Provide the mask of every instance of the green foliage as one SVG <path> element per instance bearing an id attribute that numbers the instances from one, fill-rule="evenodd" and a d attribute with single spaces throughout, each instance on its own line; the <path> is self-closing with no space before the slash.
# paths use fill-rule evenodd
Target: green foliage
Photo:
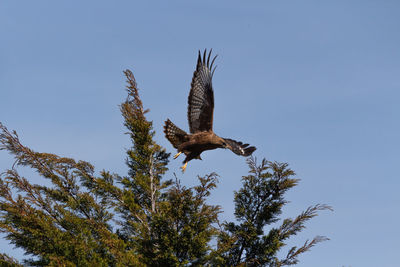
<path id="1" fill-rule="evenodd" d="M 297 263 L 297 256 L 308 250 L 317 243 L 327 239 L 326 238 L 317 236 L 310 242 L 307 241 L 302 247 L 298 248 L 294 247 L 290 249 L 285 259 L 279 260 L 276 256 L 277 252 L 285 245 L 284 241 L 293 235 L 295 235 L 304 228 L 304 223 L 308 220 L 317 215 L 317 211 L 331 208 L 325 205 L 318 205 L 311 207 L 294 219 L 285 219 L 279 228 L 273 228 L 265 235 L 264 230 L 267 225 L 277 222 L 283 206 L 287 203 L 283 197 L 284 193 L 289 189 L 297 185 L 298 179 L 293 179 L 294 173 L 285 162 L 284 164 L 274 162 L 270 162 L 264 159 L 260 165 L 257 165 L 256 160 L 252 157 L 248 159 L 248 164 L 250 168 L 250 175 L 242 177 L 243 187 L 237 192 L 235 192 L 235 216 L 239 224 L 232 222 L 224 224 L 224 230 L 219 237 L 219 243 L 220 251 L 219 263 L 223 265 L 232 266 L 238 266 L 244 264 L 248 266 L 278 266 L 291 265 Z"/>
<path id="2" fill-rule="evenodd" d="M 151 227 L 154 232 L 154 243 L 150 245 L 157 246 L 157 250 L 152 251 L 153 255 L 147 255 L 150 260 L 149 265 L 166 266 L 185 266 L 190 263 L 191 265 L 205 264 L 208 258 L 207 254 L 211 249 L 208 244 L 212 237 L 216 235 L 219 231 L 211 225 L 217 222 L 219 210 L 219 206 L 213 206 L 205 204 L 206 198 L 210 194 L 210 190 L 216 186 L 217 179 L 215 174 L 210 174 L 203 178 L 199 176 L 200 185 L 193 188 L 187 188 L 182 186 L 178 180 L 168 191 L 164 200 L 159 207 L 161 212 L 154 216 Z"/>
<path id="3" fill-rule="evenodd" d="M 12 167 L 0 175 L 0 230 L 13 245 L 23 249 L 30 257 L 23 264 L 34 266 L 236 266 L 283 266 L 297 263 L 299 255 L 326 238 L 317 237 L 298 248 L 292 247 L 284 259 L 277 259 L 277 253 L 285 244 L 285 240 L 302 230 L 306 221 L 317 215 L 318 211 L 331 208 L 324 205 L 317 205 L 309 208 L 294 219 L 284 219 L 279 227 L 273 228 L 270 224 L 278 222 L 282 207 L 286 204 L 284 193 L 297 184 L 298 180 L 293 178 L 294 172 L 285 164 L 274 163 L 264 160 L 259 166 L 253 158 L 248 159 L 250 174 L 242 178 L 244 186 L 235 193 L 235 214 L 237 222 L 219 222 L 220 206 L 206 204 L 212 190 L 217 186 L 218 176 L 214 173 L 199 178 L 199 185 L 189 188 L 183 186 L 178 179 L 164 180 L 170 155 L 154 141 L 153 124 L 144 117 L 148 110 L 144 110 L 133 73 L 126 70 L 128 98 L 119 106 L 133 146 L 127 152 L 126 163 L 130 170 L 123 176 L 104 170 L 97 174 L 90 163 L 62 157 L 52 154 L 35 152 L 21 143 L 16 132 L 11 132 L 0 123 L 0 149 L 8 151 L 17 159 Z M 22 166 L 32 168 L 41 176 L 49 181 L 51 185 L 33 184 L 17 171 Z M 0 266 L 22 266 L 19 262 L 5 254 L 0 254 Z M 264 233 L 268 225 L 270 230 Z"/>
<path id="4" fill-rule="evenodd" d="M 0 253 L 0 266 L 7 267 L 22 267 L 22 265 L 18 263 L 19 262 L 15 259 L 3 253 Z"/>

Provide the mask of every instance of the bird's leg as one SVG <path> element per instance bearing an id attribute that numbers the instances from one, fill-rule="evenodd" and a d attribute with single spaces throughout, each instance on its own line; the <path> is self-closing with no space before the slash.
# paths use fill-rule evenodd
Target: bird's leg
<path id="1" fill-rule="evenodd" d="M 182 152 L 178 152 L 176 155 L 175 154 L 173 158 L 176 159 Z"/>
<path id="2" fill-rule="evenodd" d="M 183 173 L 186 169 L 188 162 L 187 162 L 181 167 L 182 171 Z"/>

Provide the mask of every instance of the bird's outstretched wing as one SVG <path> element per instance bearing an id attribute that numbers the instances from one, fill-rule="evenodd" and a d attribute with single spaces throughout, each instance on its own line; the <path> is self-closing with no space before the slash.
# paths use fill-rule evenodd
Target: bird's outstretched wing
<path id="1" fill-rule="evenodd" d="M 188 141 L 187 134 L 186 132 L 182 130 L 171 122 L 168 118 L 166 122 L 165 120 L 164 132 L 166 137 L 174 147 L 174 148 L 178 149 L 178 146 L 184 142 Z"/>
<path id="2" fill-rule="evenodd" d="M 256 147 L 252 146 L 249 147 L 249 144 L 244 144 L 241 142 L 226 138 L 224 138 L 225 141 L 227 145 L 227 149 L 228 148 L 236 154 L 238 155 L 245 156 L 250 156 L 256 149 Z"/>
<path id="3" fill-rule="evenodd" d="M 199 52 L 196 69 L 193 76 L 191 84 L 191 88 L 188 99 L 188 119 L 190 131 L 191 133 L 212 130 L 213 119 L 214 99 L 212 84 L 212 78 L 215 68 L 213 70 L 213 64 L 217 56 L 214 57 L 210 63 L 210 59 L 212 50 L 209 52 L 208 57 L 205 49 L 202 58 L 200 51 Z"/>

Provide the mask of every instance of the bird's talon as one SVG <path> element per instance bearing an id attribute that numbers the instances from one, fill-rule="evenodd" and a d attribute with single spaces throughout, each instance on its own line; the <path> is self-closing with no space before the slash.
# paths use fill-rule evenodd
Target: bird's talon
<path id="1" fill-rule="evenodd" d="M 184 171 L 185 173 L 186 168 L 188 163 L 186 162 L 181 168 L 183 173 Z"/>
<path id="2" fill-rule="evenodd" d="M 175 155 L 174 156 L 173 158 L 176 159 L 178 156 L 179 158 L 179 155 L 183 152 L 179 152 Z"/>

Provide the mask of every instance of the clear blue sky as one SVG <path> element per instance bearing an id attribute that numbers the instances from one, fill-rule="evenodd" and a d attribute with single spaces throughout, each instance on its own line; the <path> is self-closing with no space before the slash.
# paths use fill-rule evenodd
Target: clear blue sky
<path id="1" fill-rule="evenodd" d="M 130 67 L 136 76 L 145 107 L 150 108 L 149 119 L 153 120 L 157 141 L 171 152 L 175 152 L 162 133 L 163 122 L 167 117 L 183 129 L 188 130 L 186 116 L 187 98 L 198 49 L 211 48 L 219 55 L 214 80 L 215 101 L 214 128 L 217 134 L 250 143 L 258 147 L 255 156 L 289 163 L 302 182 L 287 194 L 288 204 L 282 217 L 293 217 L 310 205 L 324 203 L 333 206 L 335 212 L 325 212 L 311 221 L 304 232 L 293 239 L 293 244 L 300 244 L 316 235 L 326 235 L 332 240 L 320 244 L 301 257 L 299 266 L 398 267 L 400 202 L 398 169 L 399 165 L 400 33 L 400 1 L 350 1 L 346 0 L 324 1 L 65 1 L 44 1 L 0 1 L 0 119 L 8 128 L 17 130 L 23 143 L 38 151 L 50 152 L 91 162 L 98 168 L 126 174 L 124 150 L 130 146 L 117 105 L 125 98 L 123 70 Z M 226 150 L 205 152 L 202 161 L 191 161 L 184 176 L 179 173 L 182 158 L 170 164 L 169 179 L 175 171 L 186 186 L 194 185 L 197 173 L 201 175 L 214 171 L 221 176 L 219 186 L 212 196 L 212 202 L 224 206 L 224 218 L 233 219 L 233 191 L 239 188 L 241 176 L 247 173 L 245 160 Z M 21 258 L 21 251 L 14 251 L 6 241 L 0 240 L 0 250 Z M 0 171 L 8 167 L 14 162 L 4 151 L 0 156 Z M 25 171 L 35 184 L 43 182 L 39 176 Z"/>

